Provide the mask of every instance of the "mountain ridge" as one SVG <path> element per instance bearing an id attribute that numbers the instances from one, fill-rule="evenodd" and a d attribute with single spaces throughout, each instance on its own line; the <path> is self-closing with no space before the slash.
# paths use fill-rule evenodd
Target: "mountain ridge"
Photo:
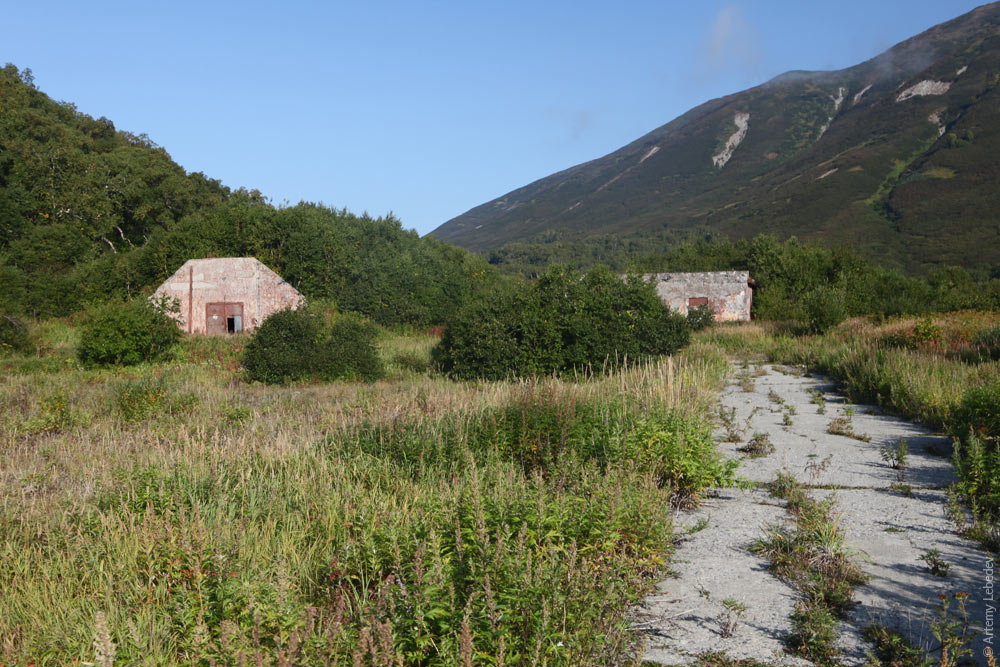
<path id="1" fill-rule="evenodd" d="M 839 70 L 813 72 L 792 70 L 747 90 L 706 101 L 613 152 L 544 177 L 459 215 L 431 232 L 435 237 L 478 251 L 493 250 L 511 241 L 528 241 L 545 232 L 558 231 L 565 238 L 584 238 L 601 234 L 642 235 L 701 227 L 739 239 L 763 232 L 861 246 L 906 268 L 919 270 L 941 264 L 1000 263 L 1000 230 L 992 219 L 996 196 L 984 191 L 1000 171 L 995 155 L 1000 151 L 996 84 L 1000 76 L 1000 3 L 993 3 L 931 28 L 858 65 Z M 948 219 L 961 215 L 960 226 Z"/>

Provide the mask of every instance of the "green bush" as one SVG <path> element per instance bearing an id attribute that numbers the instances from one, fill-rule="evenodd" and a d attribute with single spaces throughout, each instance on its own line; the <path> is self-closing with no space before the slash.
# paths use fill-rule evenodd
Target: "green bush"
<path id="1" fill-rule="evenodd" d="M 254 333 L 247 345 L 242 361 L 247 380 L 273 384 L 279 384 L 312 378 L 328 381 L 345 378 L 372 381 L 382 376 L 384 372 L 375 344 L 378 333 L 377 326 L 353 317 L 340 316 L 328 327 L 320 316 L 308 308 L 295 310 L 283 310 L 268 317 Z"/>
<path id="2" fill-rule="evenodd" d="M 715 321 L 715 316 L 713 311 L 707 306 L 698 306 L 688 310 L 687 317 L 688 324 L 691 331 L 701 331 L 713 325 Z"/>
<path id="3" fill-rule="evenodd" d="M 385 375 L 385 369 L 379 356 L 376 344 L 380 329 L 373 323 L 355 316 L 342 315 L 336 319 L 320 339 L 321 351 L 321 362 L 320 376 L 325 380 L 344 379 L 358 379 L 368 382 L 376 380 Z"/>
<path id="4" fill-rule="evenodd" d="M 848 314 L 845 305 L 845 295 L 843 290 L 829 286 L 820 286 L 807 293 L 802 301 L 809 330 L 814 333 L 824 333 L 846 319 Z"/>
<path id="5" fill-rule="evenodd" d="M 263 321 L 248 341 L 242 360 L 247 380 L 271 384 L 281 384 L 307 377 L 312 373 L 317 360 L 315 356 L 323 323 L 316 314 L 306 309 L 286 309 L 273 314 Z"/>
<path id="6" fill-rule="evenodd" d="M 584 276 L 566 268 L 554 266 L 535 283 L 495 293 L 493 297 L 465 309 L 449 322 L 441 341 L 432 352 L 432 358 L 442 371 L 456 378 L 504 379 L 588 368 L 611 369 L 627 361 L 637 361 L 657 355 L 674 353 L 689 342 L 690 331 L 685 318 L 666 307 L 656 294 L 654 288 L 637 278 L 622 280 L 605 268 L 594 269 Z"/>
<path id="7" fill-rule="evenodd" d="M 995 438 L 985 438 L 970 430 L 962 443 L 957 443 L 953 457 L 953 463 L 959 475 L 959 482 L 955 485 L 972 509 L 975 517 L 991 519 L 995 527 L 1000 520 L 1000 442 Z"/>
<path id="8" fill-rule="evenodd" d="M 995 379 L 991 382 L 983 385 L 970 388 L 963 393 L 961 401 L 950 419 L 950 432 L 957 437 L 964 437 L 968 435 L 970 430 L 981 437 L 994 438 L 1000 438 L 1000 379 Z"/>
<path id="9" fill-rule="evenodd" d="M 24 353 L 31 351 L 31 343 L 30 338 L 26 324 L 22 320 L 9 316 L 0 314 L 0 356 L 4 356 L 12 353 Z"/>
<path id="10" fill-rule="evenodd" d="M 674 414 L 648 418 L 634 426 L 614 447 L 609 457 L 618 464 L 653 474 L 658 486 L 671 488 L 674 502 L 679 506 L 693 506 L 706 488 L 732 486 L 736 481 L 735 471 L 739 464 L 738 459 L 726 460 L 716 450 L 710 426 L 704 419 L 684 417 Z"/>
<path id="11" fill-rule="evenodd" d="M 130 365 L 162 359 L 169 355 L 173 346 L 180 340 L 182 334 L 175 322 L 168 314 L 175 306 L 164 300 L 154 303 L 143 298 L 125 303 L 110 303 L 99 307 L 89 314 L 82 328 L 80 342 L 77 352 L 79 360 L 90 365 Z"/>

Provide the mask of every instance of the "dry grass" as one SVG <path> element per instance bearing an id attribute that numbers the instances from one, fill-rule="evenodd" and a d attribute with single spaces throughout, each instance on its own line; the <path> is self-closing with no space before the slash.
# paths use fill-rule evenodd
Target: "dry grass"
<path id="1" fill-rule="evenodd" d="M 373 384 L 247 385 L 240 380 L 238 357 L 243 340 L 187 340 L 174 362 L 117 371 L 81 369 L 72 358 L 73 326 L 50 322 L 40 334 L 40 354 L 0 361 L 0 457 L 0 664 L 95 662 L 95 644 L 125 664 L 325 664 L 336 655 L 345 664 L 461 664 L 472 658 L 509 665 L 543 658 L 551 664 L 613 664 L 629 656 L 633 640 L 624 629 L 624 611 L 664 562 L 670 531 L 671 490 L 645 471 L 612 462 L 598 465 L 581 453 L 597 441 L 618 442 L 642 419 L 667 433 L 674 423 L 704 422 L 727 364 L 706 345 L 695 345 L 684 354 L 611 375 L 499 383 L 453 382 L 420 369 L 435 339 L 424 336 L 390 336 L 381 343 L 391 377 Z M 489 435 L 519 432 L 511 413 L 556 429 L 517 443 Z"/>

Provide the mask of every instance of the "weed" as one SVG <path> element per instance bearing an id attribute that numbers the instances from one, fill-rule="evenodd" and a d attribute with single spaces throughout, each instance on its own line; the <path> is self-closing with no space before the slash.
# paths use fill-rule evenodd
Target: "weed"
<path id="1" fill-rule="evenodd" d="M 225 423 L 231 426 L 238 426 L 245 423 L 252 417 L 253 413 L 252 409 L 248 406 L 242 405 L 238 405 L 230 407 L 223 411 L 222 418 Z"/>
<path id="2" fill-rule="evenodd" d="M 801 489 L 801 485 L 789 471 L 783 470 L 778 472 L 776 479 L 768 483 L 767 487 L 770 493 L 775 497 L 786 500 Z"/>
<path id="3" fill-rule="evenodd" d="M 862 633 L 865 638 L 874 645 L 876 651 L 868 653 L 869 663 L 875 665 L 890 665 L 894 667 L 932 667 L 932 662 L 925 656 L 923 651 L 909 643 L 900 633 L 881 625 L 873 624 L 865 628 Z"/>
<path id="4" fill-rule="evenodd" d="M 747 658 L 742 659 L 730 658 L 725 652 L 715 651 L 711 651 L 706 653 L 695 656 L 696 662 L 690 663 L 695 667 L 771 667 L 771 663 L 766 663 Z M 658 663 L 649 663 L 649 667 L 660 664 Z M 641 667 L 647 667 L 645 663 Z"/>
<path id="5" fill-rule="evenodd" d="M 794 424 L 794 420 L 792 418 L 790 413 L 785 412 L 783 416 L 782 425 L 787 426 L 791 426 Z"/>
<path id="6" fill-rule="evenodd" d="M 890 489 L 899 493 L 905 497 L 912 497 L 913 493 L 911 485 L 900 482 L 890 484 Z"/>
<path id="7" fill-rule="evenodd" d="M 810 460 L 806 465 L 804 471 L 810 476 L 810 484 L 815 484 L 821 474 L 827 470 L 832 462 L 833 458 L 832 454 L 826 456 L 823 460 L 818 462 L 814 460 Z"/>
<path id="8" fill-rule="evenodd" d="M 952 461 L 960 479 L 956 486 L 959 493 L 967 502 L 978 520 L 996 524 L 1000 516 L 1000 437 L 986 437 L 970 430 L 964 441 L 955 440 Z"/>
<path id="9" fill-rule="evenodd" d="M 740 621 L 743 617 L 747 609 L 746 605 L 733 598 L 726 598 L 722 603 L 724 610 L 717 619 L 720 625 L 720 637 L 727 638 L 734 636 L 738 627 Z"/>
<path id="10" fill-rule="evenodd" d="M 769 390 L 768 397 L 770 401 L 782 407 L 785 403 L 785 400 L 776 392 L 773 389 Z"/>
<path id="11" fill-rule="evenodd" d="M 905 469 L 908 458 L 908 445 L 905 438 L 900 438 L 897 444 L 893 445 L 890 444 L 881 446 L 879 451 L 882 459 L 889 467 L 897 471 L 897 479 L 901 484 L 905 478 Z"/>
<path id="12" fill-rule="evenodd" d="M 728 407 L 720 405 L 718 408 L 718 416 L 721 423 L 726 432 L 724 442 L 738 442 L 742 440 L 743 436 L 749 429 L 751 421 L 759 411 L 759 408 L 754 408 L 741 426 L 736 419 L 737 407 Z"/>
<path id="13" fill-rule="evenodd" d="M 925 562 L 929 570 L 934 576 L 943 578 L 947 577 L 951 566 L 942 556 L 940 550 L 933 548 L 923 552 L 925 553 L 918 558 Z"/>
<path id="14" fill-rule="evenodd" d="M 751 458 L 758 458 L 766 456 L 774 452 L 776 448 L 771 441 L 769 435 L 765 432 L 755 432 L 751 438 L 744 447 L 739 448 L 739 451 L 746 454 Z"/>
<path id="15" fill-rule="evenodd" d="M 821 390 L 817 388 L 812 388 L 808 390 L 812 398 L 810 402 L 817 406 L 817 414 L 825 414 L 826 410 L 826 402 L 825 393 Z"/>
<path id="16" fill-rule="evenodd" d="M 471 655 L 475 662 L 601 665 L 624 663 L 635 646 L 624 622 L 627 610 L 664 566 L 672 529 L 669 505 L 694 502 L 709 484 L 725 483 L 733 467 L 717 456 L 706 419 L 726 370 L 725 358 L 706 347 L 599 377 L 496 383 L 454 383 L 440 377 L 395 371 L 392 382 L 247 386 L 231 364 L 246 341 L 227 340 L 196 346 L 186 339 L 175 362 L 140 367 L 135 377 L 69 365 L 55 377 L 47 370 L 0 374 L 0 436 L 24 434 L 23 422 L 32 420 L 44 438 L 7 448 L 0 480 L 0 527 L 5 551 L 0 563 L 0 600 L 0 664 L 95 662 L 98 635 L 102 660 L 122 664 L 273 664 L 281 651 L 287 664 L 462 664 Z M 379 341 L 385 359 L 417 344 Z M 103 610 L 108 632 L 96 632 L 95 613 Z M 197 409 L 174 411 L 192 395 Z"/>
<path id="17" fill-rule="evenodd" d="M 709 516 L 699 518 L 690 528 L 689 526 L 686 531 L 688 535 L 694 534 L 703 530 L 709 527 L 711 517 Z"/>
<path id="18" fill-rule="evenodd" d="M 771 570 L 797 587 L 803 595 L 792 616 L 793 631 L 788 640 L 789 646 L 796 654 L 823 665 L 834 664 L 836 653 L 834 645 L 836 620 L 849 606 L 854 586 L 864 582 L 866 577 L 847 550 L 835 516 L 832 512 L 832 500 L 817 501 L 809 497 L 800 483 L 783 470 L 770 487 L 772 494 L 786 500 L 788 512 L 794 516 L 796 522 L 794 530 L 779 526 L 769 527 L 765 536 L 751 546 L 751 551 L 769 559 Z"/>
<path id="19" fill-rule="evenodd" d="M 827 433 L 835 435 L 840 435 L 848 437 L 864 442 L 870 442 L 871 438 L 869 435 L 854 431 L 851 419 L 853 412 L 848 408 L 842 415 L 837 417 L 830 421 L 827 428 Z"/>
<path id="20" fill-rule="evenodd" d="M 743 392 L 750 393 L 755 391 L 755 384 L 749 371 L 742 371 L 737 376 L 737 382 Z"/>
<path id="21" fill-rule="evenodd" d="M 67 431 L 87 423 L 88 419 L 81 413 L 70 406 L 65 391 L 60 389 L 41 399 L 41 408 L 40 413 L 27 419 L 22 423 L 21 430 L 28 435 L 35 435 Z"/>
<path id="22" fill-rule="evenodd" d="M 427 372 L 430 367 L 430 360 L 418 353 L 405 351 L 396 354 L 392 359 L 392 363 L 398 368 L 419 374 Z"/>
<path id="23" fill-rule="evenodd" d="M 951 596 L 944 592 L 937 594 L 941 601 L 938 618 L 931 626 L 932 634 L 941 644 L 940 667 L 954 667 L 963 663 L 964 658 L 971 657 L 973 652 L 968 644 L 973 640 L 974 636 L 969 627 L 969 621 L 966 603 L 969 593 L 963 592 L 956 592 Z M 957 607 L 955 611 L 951 611 L 951 598 L 957 602 Z"/>
<path id="24" fill-rule="evenodd" d="M 904 533 L 905 531 L 906 530 L 895 526 L 885 527 L 884 532 L 893 533 Z"/>
<path id="25" fill-rule="evenodd" d="M 958 492 L 974 516 L 966 534 L 986 545 L 1000 543 L 1000 530 L 990 529 L 1000 523 L 1000 443 L 988 439 L 1000 436 L 1000 384 L 997 380 L 995 361 L 985 359 L 983 353 L 959 354 L 976 336 L 977 331 L 991 331 L 980 339 L 980 351 L 990 348 L 999 328 L 996 312 L 966 312 L 935 315 L 933 319 L 908 317 L 866 321 L 855 319 L 832 334 L 811 338 L 790 339 L 773 324 L 713 331 L 709 336 L 714 343 L 739 354 L 768 358 L 782 363 L 803 364 L 842 383 L 851 396 L 946 431 L 962 441 L 955 461 L 960 480 Z M 817 388 L 810 392 L 820 414 L 824 411 L 822 395 Z M 971 443 L 970 426 L 980 445 Z M 971 461 L 964 461 L 966 453 L 974 455 Z M 904 331 L 900 344 L 892 343 Z"/>

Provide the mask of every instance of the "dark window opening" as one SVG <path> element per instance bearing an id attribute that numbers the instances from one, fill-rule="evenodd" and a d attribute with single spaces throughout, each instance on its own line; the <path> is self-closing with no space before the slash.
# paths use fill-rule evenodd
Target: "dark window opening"
<path id="1" fill-rule="evenodd" d="M 242 318 L 239 316 L 227 316 L 226 327 L 227 333 L 238 333 L 242 331 Z"/>

